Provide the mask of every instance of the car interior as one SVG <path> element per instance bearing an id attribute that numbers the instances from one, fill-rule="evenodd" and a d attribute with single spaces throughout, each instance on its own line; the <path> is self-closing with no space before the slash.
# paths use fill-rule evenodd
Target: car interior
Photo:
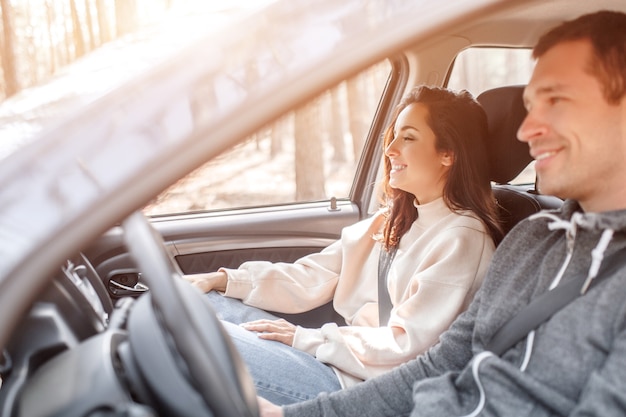
<path id="1" fill-rule="evenodd" d="M 102 331 L 105 327 L 114 328 L 130 307 L 130 301 L 150 289 L 139 281 L 141 276 L 135 267 L 113 268 L 106 276 L 96 270 L 86 254 L 80 253 L 61 268 L 60 273 L 20 327 L 20 337 L 15 338 L 8 350 L 11 360 L 10 364 L 4 363 L 4 371 L 15 368 L 20 369 L 19 376 L 14 372 L 6 379 L 0 396 L 1 402 L 7 406 L 17 400 L 19 391 L 28 375 L 51 357 Z M 525 110 L 521 103 L 522 86 L 507 86 L 486 91 L 477 98 L 484 107 L 488 116 L 489 135 L 487 144 L 494 194 L 500 207 L 505 230 L 510 230 L 522 219 L 542 209 L 556 209 L 563 202 L 556 197 L 541 195 L 535 190 L 533 185 L 512 185 L 508 182 L 520 173 L 530 161 L 526 144 L 516 141 L 516 131 L 525 115 Z M 298 314 L 274 313 L 296 324 L 312 327 L 333 321 L 342 324 L 346 322 L 333 310 L 331 303 L 316 309 Z M 258 250 L 251 254 L 242 251 L 232 254 L 231 265 L 235 268 L 242 260 L 271 258 L 272 250 Z M 294 260 L 303 255 L 318 249 L 313 247 L 301 247 L 279 255 L 282 261 Z M 139 393 L 138 396 L 170 398 L 187 394 L 171 390 L 171 384 L 168 389 L 154 393 Z M 36 387 L 30 386 L 21 396 L 21 401 L 33 405 L 39 393 Z M 184 257 L 175 261 L 187 273 L 194 270 L 194 261 L 188 264 Z M 155 370 L 153 375 L 133 378 L 163 378 L 164 374 Z M 138 328 L 146 328 L 144 323 L 133 325 Z M 127 253 L 123 252 L 119 259 L 126 260 Z M 145 346 L 146 353 L 154 346 Z M 67 367 L 72 365 L 64 362 L 60 366 Z M 108 265 L 105 261 L 100 267 L 104 269 Z M 89 403 L 83 403 L 83 407 L 89 408 Z M 58 327 L 60 320 L 66 325 Z M 173 398 L 167 403 L 179 401 Z M 102 386 L 108 385 L 103 381 Z"/>
<path id="2" fill-rule="evenodd" d="M 162 356 L 145 360 L 147 364 L 137 363 L 121 339 L 132 306 L 139 306 L 130 323 L 136 333 L 155 332 L 159 324 L 136 318 L 146 314 L 151 286 L 142 277 L 149 262 L 138 263 L 124 235 L 122 224 L 117 224 L 59 267 L 49 286 L 33 306 L 0 358 L 0 417 L 56 415 L 50 411 L 74 401 L 73 415 L 82 415 L 104 398 L 110 398 L 112 403 L 125 395 L 114 390 L 133 388 L 132 396 L 142 402 L 157 402 L 172 415 L 206 415 L 192 410 L 200 399 L 189 394 L 182 377 L 162 387 L 154 381 L 171 378 L 179 372 L 155 369 L 148 364 Z M 289 262 L 322 249 L 338 238 L 342 228 L 372 214 L 379 207 L 377 181 L 380 177 L 381 134 L 397 101 L 410 86 L 420 83 L 446 85 L 458 54 L 473 47 L 529 49 L 544 30 L 560 20 L 570 18 L 602 6 L 581 1 L 572 6 L 567 1 L 533 2 L 524 10 L 513 7 L 474 23 L 449 30 L 448 35 L 406 46 L 386 59 L 391 68 L 368 128 L 349 195 L 307 201 L 188 212 L 149 216 L 150 227 L 162 241 L 167 254 L 155 253 L 154 258 L 162 256 L 172 259 L 182 273 L 190 274 L 215 271 L 219 267 L 235 268 L 247 260 Z M 492 186 L 506 233 L 523 219 L 543 209 L 558 209 L 563 202 L 560 198 L 542 194 L 536 189 L 534 180 L 517 183 L 512 181 L 532 164 L 527 145 L 517 140 L 517 131 L 526 114 L 522 99 L 523 81 L 482 89 L 476 97 L 486 111 L 489 131 L 486 144 Z M 78 387 L 68 387 L 56 398 L 51 398 L 46 391 L 59 376 L 70 372 L 101 378 L 88 388 L 102 390 L 99 400 L 93 399 Z M 329 304 L 295 314 L 274 313 L 298 325 L 313 327 L 330 322 L 345 323 Z M 97 344 L 83 349 L 81 356 L 94 358 L 87 361 L 61 355 L 86 343 L 91 338 L 102 334 L 105 329 L 113 329 L 107 343 L 120 351 L 114 364 L 107 360 Z M 228 381 L 246 379 L 245 373 L 227 351 L 217 355 L 235 363 L 234 370 L 227 367 L 216 376 Z M 240 408 L 233 397 L 217 415 L 228 415 L 228 407 Z M 151 245 L 146 230 L 138 226 L 141 244 Z M 619 2 L 607 0 L 601 3 L 607 7 L 626 9 Z M 115 383 L 122 368 L 129 383 Z M 212 321 L 207 320 L 212 334 L 221 334 Z M 220 391 L 206 395 L 230 397 L 229 393 Z M 86 362 L 93 364 L 91 369 L 78 369 Z M 176 368 L 176 363 L 167 363 L 164 368 Z M 141 345 L 147 353 L 154 347 Z M 166 351 L 167 345 L 154 348 Z M 45 405 L 40 398 L 50 398 Z"/>

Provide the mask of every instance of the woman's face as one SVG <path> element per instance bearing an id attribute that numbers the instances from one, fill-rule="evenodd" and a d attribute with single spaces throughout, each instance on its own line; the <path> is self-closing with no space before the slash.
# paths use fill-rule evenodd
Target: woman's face
<path id="1" fill-rule="evenodd" d="M 391 167 L 389 184 L 393 188 L 400 189 L 414 195 L 419 204 L 425 204 L 442 196 L 444 187 L 454 157 L 450 151 L 438 152 L 435 147 L 436 139 L 435 135 L 427 123 L 428 110 L 427 106 L 421 103 L 413 103 L 401 111 L 394 126 L 394 137 L 391 143 L 386 147 L 385 154 L 389 158 Z"/>

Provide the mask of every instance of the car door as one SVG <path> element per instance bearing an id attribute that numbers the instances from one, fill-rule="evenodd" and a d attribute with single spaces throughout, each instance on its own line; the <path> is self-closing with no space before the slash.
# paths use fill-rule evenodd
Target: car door
<path id="1" fill-rule="evenodd" d="M 235 268 L 247 260 L 263 260 L 273 262 L 292 262 L 305 255 L 319 251 L 339 238 L 342 229 L 372 214 L 379 205 L 376 186 L 382 152 L 379 142 L 391 110 L 401 94 L 406 82 L 406 64 L 401 60 L 386 60 L 345 80 L 266 127 L 247 137 L 236 146 L 174 184 L 143 209 L 164 240 L 171 254 L 183 272 L 189 274 L 215 271 L 220 267 Z M 119 228 L 113 228 L 90 246 L 86 253 L 114 299 L 128 295 L 137 295 L 147 290 L 125 249 Z"/>

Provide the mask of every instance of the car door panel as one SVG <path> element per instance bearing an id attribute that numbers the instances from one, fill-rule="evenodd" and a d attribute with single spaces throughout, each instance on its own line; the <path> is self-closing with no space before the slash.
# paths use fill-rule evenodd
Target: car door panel
<path id="1" fill-rule="evenodd" d="M 340 201 L 335 208 L 331 209 L 328 202 L 307 203 L 275 207 L 234 210 L 211 213 L 153 218 L 151 223 L 161 235 L 170 253 L 185 274 L 215 271 L 220 267 L 235 268 L 247 260 L 265 260 L 273 262 L 292 262 L 301 257 L 321 250 L 339 238 L 343 228 L 360 220 L 360 211 L 357 205 L 348 201 Z M 138 295 L 145 291 L 140 275 L 124 246 L 121 227 L 116 227 L 108 232 L 90 246 L 86 253 L 113 298 Z M 303 315 L 288 315 L 284 316 L 299 324 L 339 320 L 330 305 Z"/>

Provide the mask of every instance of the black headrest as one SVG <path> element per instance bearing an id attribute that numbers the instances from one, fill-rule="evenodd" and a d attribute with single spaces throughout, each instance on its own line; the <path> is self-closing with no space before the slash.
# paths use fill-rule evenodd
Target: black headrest
<path id="1" fill-rule="evenodd" d="M 485 91 L 477 97 L 478 102 L 482 105 L 487 115 L 488 125 L 487 151 L 490 167 L 490 180 L 502 184 L 507 183 L 516 177 L 531 161 L 528 145 L 517 140 L 517 131 L 527 113 L 523 103 L 522 97 L 524 86 L 506 86 Z"/>

